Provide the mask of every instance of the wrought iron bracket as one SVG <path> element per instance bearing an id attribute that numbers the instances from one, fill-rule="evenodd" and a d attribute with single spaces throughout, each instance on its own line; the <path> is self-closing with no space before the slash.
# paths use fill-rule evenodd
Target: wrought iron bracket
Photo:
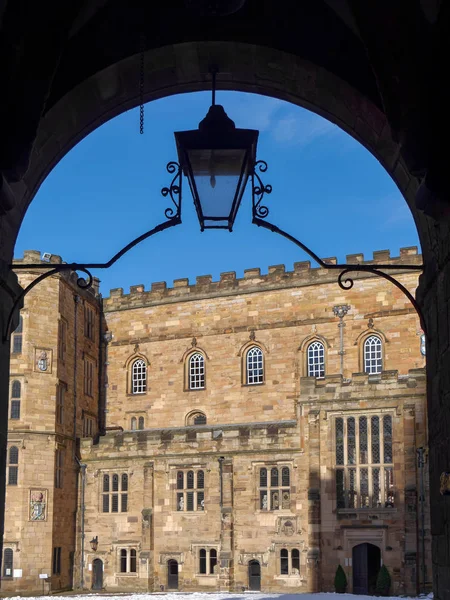
<path id="1" fill-rule="evenodd" d="M 331 264 L 324 261 L 307 246 L 295 237 L 271 223 L 265 220 L 269 213 L 268 207 L 261 204 L 264 195 L 272 193 L 272 186 L 263 183 L 258 172 L 266 173 L 268 164 L 264 161 L 256 161 L 252 175 L 252 223 L 284 237 L 299 247 L 308 255 L 322 268 L 335 271 L 340 271 L 337 281 L 342 290 L 350 290 L 354 285 L 354 280 L 350 277 L 346 277 L 349 273 L 362 272 L 367 272 L 385 279 L 398 288 L 409 300 L 419 316 L 421 327 L 428 339 L 425 320 L 420 306 L 409 290 L 402 283 L 384 271 L 423 271 L 423 264 L 418 265 L 404 264 L 399 265 L 385 264 L 368 265 L 364 264 Z"/>
<path id="2" fill-rule="evenodd" d="M 166 220 L 133 240 L 125 246 L 108 261 L 103 263 L 64 263 L 60 264 L 50 263 L 10 264 L 9 268 L 15 271 L 46 271 L 41 274 L 27 286 L 23 290 L 16 299 L 9 313 L 3 337 L 3 342 L 9 341 L 14 314 L 27 294 L 37 285 L 47 278 L 64 271 L 81 272 L 87 274 L 87 279 L 78 276 L 77 285 L 80 289 L 87 289 L 92 285 L 93 279 L 90 269 L 108 269 L 132 249 L 145 240 L 157 234 L 181 223 L 182 172 L 180 165 L 173 161 L 167 164 L 166 168 L 168 173 L 173 176 L 170 185 L 162 188 L 161 193 L 164 197 L 169 197 L 173 205 L 165 209 Z"/>

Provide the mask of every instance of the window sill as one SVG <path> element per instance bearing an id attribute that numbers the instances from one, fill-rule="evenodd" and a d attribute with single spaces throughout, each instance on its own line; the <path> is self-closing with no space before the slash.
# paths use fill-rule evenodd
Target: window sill
<path id="1" fill-rule="evenodd" d="M 395 514 L 398 512 L 396 507 L 379 507 L 375 508 L 342 508 L 336 509 L 337 515 L 350 514 L 356 514 L 360 516 L 380 515 L 391 514 Z"/>
<path id="2" fill-rule="evenodd" d="M 126 577 L 126 578 L 130 577 L 130 578 L 134 577 L 138 577 L 138 573 L 132 572 L 133 573 L 118 572 L 120 573 L 115 573 L 115 576 L 118 577 Z"/>
<path id="3" fill-rule="evenodd" d="M 244 383 L 243 382 L 242 387 L 250 388 L 253 388 L 265 385 L 266 383 L 267 382 L 262 382 L 260 383 Z"/>
<path id="4" fill-rule="evenodd" d="M 173 513 L 184 516 L 197 516 L 207 514 L 208 511 L 207 510 L 197 511 L 182 511 L 174 510 Z"/>
<path id="5" fill-rule="evenodd" d="M 258 509 L 254 512 L 257 514 L 264 514 L 285 515 L 294 516 L 294 512 L 289 508 L 289 509 L 284 508 L 286 509 L 278 509 L 268 510 Z M 347 512 L 349 511 L 344 511 Z"/>

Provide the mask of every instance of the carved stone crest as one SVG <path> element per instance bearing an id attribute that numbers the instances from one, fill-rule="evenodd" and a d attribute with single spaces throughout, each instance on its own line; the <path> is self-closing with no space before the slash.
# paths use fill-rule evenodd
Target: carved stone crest
<path id="1" fill-rule="evenodd" d="M 278 519 L 278 534 L 285 536 L 290 537 L 297 533 L 297 522 L 295 518 L 288 518 L 282 517 Z"/>
<path id="2" fill-rule="evenodd" d="M 48 349 L 36 348 L 35 351 L 35 370 L 36 370 L 42 373 L 51 373 L 52 367 L 52 351 Z"/>
<path id="3" fill-rule="evenodd" d="M 30 515 L 29 517 L 31 521 L 46 521 L 46 508 L 47 504 L 46 500 L 47 492 L 46 490 L 30 490 Z"/>

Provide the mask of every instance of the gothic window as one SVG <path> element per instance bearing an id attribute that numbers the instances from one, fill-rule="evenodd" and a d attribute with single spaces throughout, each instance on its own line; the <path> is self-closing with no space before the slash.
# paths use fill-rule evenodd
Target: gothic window
<path id="1" fill-rule="evenodd" d="M 137 573 L 137 554 L 136 549 L 129 549 L 122 548 L 120 551 L 120 573 Z"/>
<path id="2" fill-rule="evenodd" d="M 376 374 L 381 373 L 383 367 L 382 362 L 382 342 L 379 336 L 371 335 L 364 342 L 363 350 L 364 372 L 370 374 Z"/>
<path id="3" fill-rule="evenodd" d="M 247 351 L 246 356 L 246 383 L 249 385 L 260 384 L 264 382 L 264 377 L 263 354 L 262 350 L 257 346 L 253 346 Z"/>
<path id="4" fill-rule="evenodd" d="M 217 564 L 217 550 L 213 548 L 201 548 L 198 555 L 199 557 L 199 567 L 198 572 L 202 575 L 213 575 Z"/>
<path id="5" fill-rule="evenodd" d="M 187 416 L 186 423 L 188 426 L 193 425 L 206 425 L 207 423 L 207 419 L 205 414 L 201 412 L 193 412 L 195 413 L 191 413 Z"/>
<path id="6" fill-rule="evenodd" d="M 19 449 L 15 446 L 11 446 L 9 450 L 8 469 L 8 485 L 18 485 L 18 475 L 19 453 Z"/>
<path id="7" fill-rule="evenodd" d="M 189 384 L 188 386 L 190 390 L 201 389 L 205 389 L 205 361 L 204 357 L 201 353 L 197 352 L 189 356 L 188 365 L 188 374 Z"/>
<path id="8" fill-rule="evenodd" d="M 279 467 L 275 466 L 269 470 L 265 467 L 259 468 L 259 508 L 266 511 L 277 510 L 281 509 L 286 510 L 290 510 L 290 471 L 289 467 Z"/>
<path id="9" fill-rule="evenodd" d="M 133 362 L 132 367 L 131 386 L 132 394 L 141 394 L 146 392 L 147 388 L 147 365 L 143 359 L 138 359 Z"/>
<path id="10" fill-rule="evenodd" d="M 204 511 L 204 493 L 205 483 L 203 470 L 177 470 L 176 486 L 177 490 L 176 497 L 176 510 L 180 512 L 187 512 Z"/>
<path id="11" fill-rule="evenodd" d="M 64 457 L 64 449 L 57 449 L 55 453 L 55 488 L 63 488 L 63 479 Z"/>
<path id="12" fill-rule="evenodd" d="M 12 353 L 16 354 L 20 354 L 22 351 L 22 345 L 23 323 L 23 319 L 20 315 L 18 327 L 14 331 L 12 335 Z"/>
<path id="13" fill-rule="evenodd" d="M 6 578 L 11 578 L 13 575 L 13 550 L 10 548 L 6 548 L 4 549 L 3 558 L 3 577 Z"/>
<path id="14" fill-rule="evenodd" d="M 392 415 L 384 415 L 381 419 L 378 415 L 354 417 L 339 417 L 335 419 L 335 473 L 337 508 L 367 508 L 392 507 L 394 503 L 392 434 Z"/>
<path id="15" fill-rule="evenodd" d="M 142 416 L 140 416 L 138 420 L 138 428 L 139 430 L 143 430 L 144 428 L 144 417 Z"/>
<path id="16" fill-rule="evenodd" d="M 10 418 L 12 419 L 20 419 L 21 395 L 21 382 L 15 379 L 12 383 L 11 391 L 11 395 Z"/>
<path id="17" fill-rule="evenodd" d="M 309 377 L 323 378 L 325 375 L 325 353 L 324 346 L 320 341 L 315 341 L 308 345 L 307 352 L 307 372 Z"/>
<path id="18" fill-rule="evenodd" d="M 280 550 L 280 575 L 298 575 L 300 572 L 300 554 L 298 549 L 294 549 L 290 550 L 285 548 Z"/>
<path id="19" fill-rule="evenodd" d="M 107 474 L 103 474 L 102 487 L 102 513 L 111 513 L 128 512 L 128 475 L 125 473 L 120 475 L 116 473 L 111 475 Z"/>
<path id="20" fill-rule="evenodd" d="M 137 428 L 137 419 L 136 417 L 132 417 L 131 420 L 131 430 L 136 430 Z"/>

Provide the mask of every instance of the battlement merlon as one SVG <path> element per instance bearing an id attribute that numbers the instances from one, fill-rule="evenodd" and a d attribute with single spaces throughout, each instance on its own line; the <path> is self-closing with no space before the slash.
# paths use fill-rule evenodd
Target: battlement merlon
<path id="1" fill-rule="evenodd" d="M 191 285 L 188 278 L 177 279 L 173 281 L 173 287 L 168 287 L 166 282 L 153 282 L 150 289 L 146 292 L 144 284 L 132 285 L 128 294 L 124 294 L 123 288 L 111 288 L 109 297 L 104 297 L 104 308 L 105 312 L 113 311 L 119 309 L 136 308 L 147 305 L 180 301 L 205 297 L 218 297 L 233 294 L 284 288 L 292 286 L 306 286 L 337 282 L 338 272 L 321 268 L 311 268 L 311 261 L 295 262 L 293 271 L 287 271 L 284 264 L 269 266 L 267 274 L 261 274 L 261 268 L 253 268 L 244 270 L 244 278 L 237 278 L 234 271 L 221 273 L 219 281 L 213 281 L 212 275 L 205 275 L 197 276 L 195 284 Z M 363 254 L 352 254 L 347 256 L 346 264 L 358 264 L 374 266 L 378 264 L 386 264 L 398 266 L 398 270 L 389 272 L 395 275 L 408 272 L 402 270 L 402 265 L 417 265 L 418 269 L 422 263 L 422 256 L 418 254 L 417 247 L 400 248 L 400 256 L 391 258 L 389 250 L 381 250 L 373 252 L 373 259 L 365 261 Z M 352 272 L 351 277 L 355 280 L 374 277 L 370 272 Z M 329 264 L 338 264 L 335 257 L 322 259 Z"/>

